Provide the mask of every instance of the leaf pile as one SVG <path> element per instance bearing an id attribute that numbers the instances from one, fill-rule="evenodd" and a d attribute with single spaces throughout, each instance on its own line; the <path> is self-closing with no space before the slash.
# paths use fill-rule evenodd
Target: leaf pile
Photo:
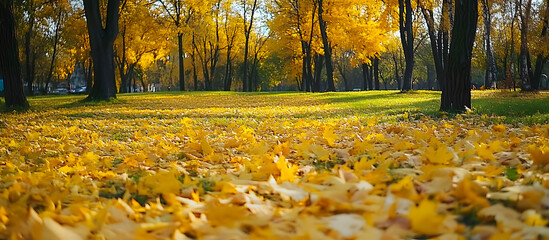
<path id="1" fill-rule="evenodd" d="M 272 104 L 262 96 L 245 97 L 241 99 L 213 98 L 192 99 L 173 97 L 162 104 L 152 105 L 145 100 L 123 105 L 85 106 L 17 114 L 8 114 L 0 116 L 0 238 L 23 239 L 356 239 L 403 239 L 408 238 L 471 239 L 530 239 L 549 238 L 549 125 L 514 126 L 488 123 L 473 115 L 465 115 L 449 120 L 399 114 L 397 123 L 384 122 L 383 116 L 371 117 L 340 114 L 346 110 L 303 97 L 282 99 L 292 104 Z M 243 100 L 261 102 L 257 105 L 241 105 Z"/>

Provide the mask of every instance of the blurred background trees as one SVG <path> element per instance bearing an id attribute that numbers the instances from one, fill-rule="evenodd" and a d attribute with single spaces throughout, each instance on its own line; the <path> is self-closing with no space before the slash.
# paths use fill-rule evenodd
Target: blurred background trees
<path id="1" fill-rule="evenodd" d="M 293 90 L 314 92 L 389 89 L 423 89 L 440 90 L 447 70 L 451 32 L 454 22 L 455 2 L 451 0 L 190 0 L 121 0 L 119 8 L 118 32 L 113 46 L 116 92 L 187 90 L 228 91 Z M 15 0 L 13 9 L 22 79 L 26 94 L 67 93 L 82 93 L 91 90 L 95 78 L 83 2 L 79 0 Z M 547 0 L 480 0 L 478 26 L 472 54 L 471 88 L 496 88 L 536 90 L 549 88 L 547 64 L 549 49 L 549 38 L 547 34 L 549 12 Z M 104 26 L 107 17 L 108 0 L 98 0 Z"/>

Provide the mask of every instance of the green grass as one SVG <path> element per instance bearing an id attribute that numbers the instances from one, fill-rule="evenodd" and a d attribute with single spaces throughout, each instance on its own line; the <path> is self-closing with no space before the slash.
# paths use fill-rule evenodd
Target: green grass
<path id="1" fill-rule="evenodd" d="M 172 92 L 119 94 L 117 99 L 110 102 L 90 103 L 79 102 L 86 97 L 82 95 L 48 96 L 41 96 L 29 97 L 31 111 L 38 112 L 62 109 L 83 109 L 77 114 L 73 114 L 68 117 L 114 117 L 107 114 L 97 113 L 92 111 L 107 108 L 122 108 L 142 110 L 195 110 L 213 108 L 229 108 L 234 109 L 234 116 L 239 115 L 239 109 L 248 109 L 262 107 L 293 106 L 297 107 L 308 106 L 328 105 L 334 110 L 326 113 L 315 113 L 313 117 L 328 117 L 335 115 L 382 116 L 391 120 L 403 120 L 397 116 L 405 114 L 419 119 L 423 116 L 434 118 L 447 117 L 439 112 L 440 92 L 428 91 L 414 91 L 407 93 L 401 93 L 397 91 L 369 91 L 365 92 L 304 93 L 286 92 L 240 93 L 234 92 Z M 473 91 L 472 96 L 473 111 L 468 116 L 479 117 L 494 122 L 500 122 L 517 125 L 524 124 L 528 125 L 549 123 L 549 92 L 529 93 L 498 91 Z M 158 112 L 148 116 L 140 117 L 159 117 L 163 114 Z M 312 117 L 313 115 L 304 114 L 292 117 Z"/>

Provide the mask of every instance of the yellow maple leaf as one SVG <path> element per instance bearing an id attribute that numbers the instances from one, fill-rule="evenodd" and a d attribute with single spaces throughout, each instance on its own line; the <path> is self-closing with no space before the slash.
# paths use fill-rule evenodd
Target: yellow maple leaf
<path id="1" fill-rule="evenodd" d="M 531 226 L 546 226 L 549 221 L 545 219 L 533 209 L 531 209 L 526 211 L 522 214 L 525 223 Z"/>
<path id="2" fill-rule="evenodd" d="M 439 146 L 429 146 L 429 148 L 425 151 L 423 155 L 425 159 L 429 162 L 435 164 L 448 164 L 454 158 L 454 154 L 448 150 L 447 146 L 444 144 L 436 144 Z"/>
<path id="3" fill-rule="evenodd" d="M 418 233 L 428 235 L 437 235 L 443 233 L 444 229 L 442 228 L 442 224 L 445 218 L 445 217 L 437 212 L 437 203 L 433 201 L 428 200 L 424 200 L 417 206 L 413 206 L 410 210 L 408 217 L 411 223 L 412 230 Z"/>
<path id="4" fill-rule="evenodd" d="M 412 180 L 413 180 L 411 176 L 407 176 L 402 179 L 396 183 L 390 185 L 390 189 L 393 194 L 399 197 L 406 198 L 414 200 L 417 196 L 417 193 L 413 184 Z"/>
<path id="5" fill-rule="evenodd" d="M 317 159 L 322 161 L 326 161 L 329 160 L 330 155 L 329 151 L 320 145 L 316 144 L 312 144 L 308 146 L 308 151 L 315 155 L 316 155 Z"/>
<path id="6" fill-rule="evenodd" d="M 209 203 L 207 206 L 206 215 L 208 220 L 212 225 L 217 226 L 221 226 L 234 227 L 241 220 L 245 218 L 249 213 L 248 209 L 244 207 L 240 206 L 236 206 L 227 204 L 225 205 L 221 204 Z"/>
<path id="7" fill-rule="evenodd" d="M 139 193 L 145 195 L 151 191 L 155 194 L 160 194 L 179 193 L 183 185 L 176 177 L 175 172 L 171 171 L 170 172 L 166 171 L 161 171 L 155 174 L 147 176 L 140 182 L 145 187 L 139 188 Z"/>
<path id="8" fill-rule="evenodd" d="M 501 167 L 494 166 L 492 165 L 488 165 L 483 169 L 486 175 L 486 176 L 490 177 L 494 177 L 499 175 L 505 171 L 505 168 Z"/>
<path id="9" fill-rule="evenodd" d="M 202 134 L 199 138 L 201 149 L 204 156 L 209 155 L 213 153 L 213 151 L 210 145 L 203 135 Z"/>
<path id="10" fill-rule="evenodd" d="M 529 146 L 528 150 L 529 150 L 534 165 L 545 165 L 549 164 L 549 144 L 544 144 L 543 146 L 539 147 L 537 147 L 533 145 Z"/>
<path id="11" fill-rule="evenodd" d="M 286 160 L 284 156 L 279 156 L 278 161 L 277 160 L 276 165 L 280 171 L 280 176 L 278 180 L 281 182 L 286 181 L 287 181 L 291 182 L 295 180 L 297 176 L 298 166 L 289 164 L 287 160 Z"/>
<path id="12" fill-rule="evenodd" d="M 501 133 L 505 131 L 506 130 L 506 126 L 502 124 L 496 124 L 498 125 L 493 125 L 492 128 L 493 131 L 496 132 Z"/>
<path id="13" fill-rule="evenodd" d="M 333 147 L 338 137 L 334 132 L 333 128 L 331 126 L 327 126 L 324 128 L 323 135 L 324 139 L 328 142 L 328 145 Z"/>

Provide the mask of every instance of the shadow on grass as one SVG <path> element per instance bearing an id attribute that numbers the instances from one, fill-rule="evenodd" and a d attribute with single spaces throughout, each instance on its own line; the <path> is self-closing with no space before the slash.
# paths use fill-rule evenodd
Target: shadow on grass
<path id="1" fill-rule="evenodd" d="M 105 106 L 114 105 L 112 106 L 122 105 L 127 103 L 126 100 L 116 99 L 112 99 L 108 101 L 87 101 L 84 99 L 77 101 L 59 105 L 54 107 L 56 109 L 67 109 L 83 107 L 98 106 Z"/>

